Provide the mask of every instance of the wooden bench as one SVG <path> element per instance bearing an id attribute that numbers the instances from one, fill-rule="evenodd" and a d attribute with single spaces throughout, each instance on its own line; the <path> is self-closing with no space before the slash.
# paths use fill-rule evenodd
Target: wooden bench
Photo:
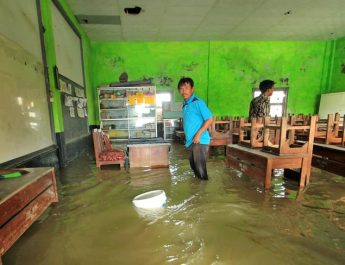
<path id="1" fill-rule="evenodd" d="M 120 168 L 124 167 L 126 156 L 126 154 L 124 150 L 116 148 L 112 148 L 110 141 L 108 136 L 101 131 L 96 129 L 95 128 L 93 132 L 94 154 L 95 152 L 96 167 L 100 168 L 102 164 L 103 165 L 107 165 L 116 164 L 120 165 Z"/>
<path id="2" fill-rule="evenodd" d="M 257 178 L 264 182 L 265 189 L 269 189 L 271 187 L 272 169 L 300 169 L 300 181 L 299 185 L 301 188 L 309 183 L 310 175 L 310 171 L 308 171 L 308 163 L 311 164 L 307 154 L 293 154 L 281 156 L 276 155 L 261 151 L 261 150 L 249 148 L 244 146 L 236 145 L 227 145 L 227 151 L 226 162 L 227 166 L 237 169 L 249 176 Z"/>
<path id="3" fill-rule="evenodd" d="M 52 203 L 58 203 L 58 196 L 55 177 L 54 168 L 23 168 L 21 169 L 15 169 L 15 171 L 20 171 L 23 175 L 15 179 L 7 180 L 0 180 L 0 253 L 0 264 L 2 264 L 1 257 L 16 241 L 41 215 Z M 0 170 L 0 174 L 5 174 L 3 173 L 9 170 Z"/>

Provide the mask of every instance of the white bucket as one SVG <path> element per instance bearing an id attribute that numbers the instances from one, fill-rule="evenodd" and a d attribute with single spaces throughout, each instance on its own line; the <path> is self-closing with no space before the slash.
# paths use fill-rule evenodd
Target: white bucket
<path id="1" fill-rule="evenodd" d="M 136 207 L 140 208 L 149 209 L 161 207 L 165 204 L 167 198 L 165 192 L 162 190 L 155 190 L 148 192 L 144 193 L 137 196 L 133 199 L 133 203 Z"/>

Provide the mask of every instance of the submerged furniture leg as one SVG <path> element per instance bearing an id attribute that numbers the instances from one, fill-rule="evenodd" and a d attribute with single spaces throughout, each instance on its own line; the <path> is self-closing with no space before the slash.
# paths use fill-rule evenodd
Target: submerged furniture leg
<path id="1" fill-rule="evenodd" d="M 305 186 L 305 185 L 309 183 L 308 168 L 307 169 L 308 165 L 309 158 L 308 156 L 304 158 L 303 157 L 302 161 L 300 177 L 300 186 L 301 188 Z"/>
<path id="2" fill-rule="evenodd" d="M 266 166 L 265 183 L 265 190 L 270 189 L 271 185 L 272 169 L 272 161 L 271 159 L 267 159 L 266 162 Z"/>

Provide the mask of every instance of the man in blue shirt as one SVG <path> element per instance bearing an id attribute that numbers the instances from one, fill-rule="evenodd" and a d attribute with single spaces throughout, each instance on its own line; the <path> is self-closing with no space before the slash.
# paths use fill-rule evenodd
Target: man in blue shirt
<path id="1" fill-rule="evenodd" d="M 182 109 L 183 113 L 183 124 L 186 141 L 185 146 L 190 150 L 189 159 L 190 165 L 196 176 L 200 179 L 207 180 L 208 178 L 206 165 L 208 154 L 210 139 L 210 135 L 207 129 L 208 129 L 212 122 L 212 114 L 206 105 L 204 101 L 194 96 L 194 83 L 192 79 L 188 77 L 184 77 L 179 80 L 178 87 L 179 94 L 183 97 L 184 101 Z"/>

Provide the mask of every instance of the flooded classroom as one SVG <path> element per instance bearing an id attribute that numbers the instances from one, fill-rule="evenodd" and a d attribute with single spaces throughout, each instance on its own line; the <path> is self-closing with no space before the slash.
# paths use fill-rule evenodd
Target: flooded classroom
<path id="1" fill-rule="evenodd" d="M 240 264 L 343 264 L 345 257 L 345 199 L 344 194 L 345 178 L 313 167 L 313 181 L 306 190 L 299 192 L 297 180 L 285 179 L 279 172 L 274 176 L 272 191 L 265 192 L 263 186 L 259 183 L 238 171 L 224 167 L 224 160 L 221 156 L 211 157 L 209 161 L 209 181 L 201 182 L 192 175 L 182 145 L 173 144 L 169 168 L 151 170 L 147 169 L 125 170 L 113 169 L 99 170 L 88 157 L 84 157 L 59 173 L 59 203 L 44 214 L 3 257 L 3 264 L 36 264 L 64 264 L 69 265 L 82 264 Z M 167 195 L 167 201 L 163 208 L 154 211 L 137 209 L 131 202 L 136 195 L 153 189 L 163 189 Z"/>
<path id="2" fill-rule="evenodd" d="M 0 199 L 0 265 L 261 265 L 345 265 L 345 1 L 221 0 L 130 0 L 22 0 L 12 1 L 0 0 Z"/>

